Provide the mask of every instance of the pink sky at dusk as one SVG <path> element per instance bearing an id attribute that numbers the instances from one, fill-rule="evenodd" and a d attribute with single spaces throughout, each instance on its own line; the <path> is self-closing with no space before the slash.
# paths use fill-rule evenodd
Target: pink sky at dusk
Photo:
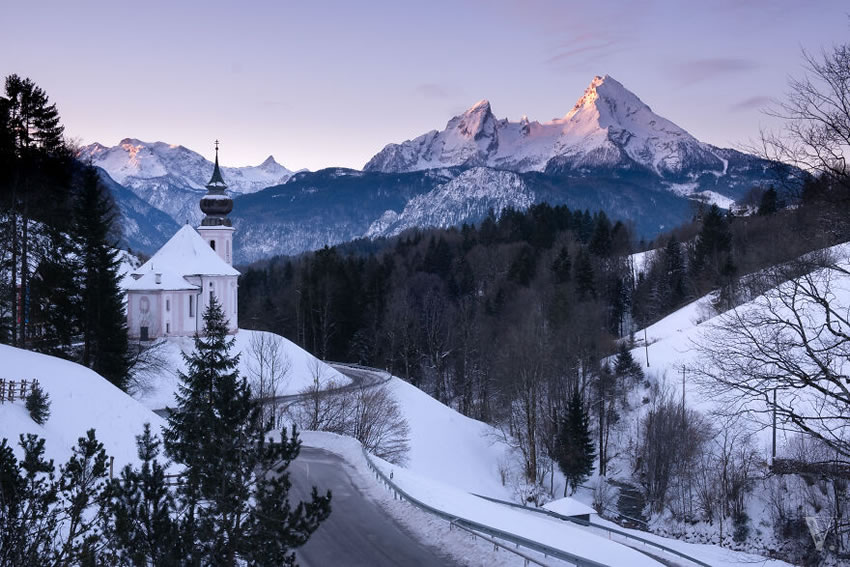
<path id="1" fill-rule="evenodd" d="M 115 144 L 124 137 L 181 144 L 212 158 L 214 138 L 222 140 L 222 162 L 227 165 L 258 164 L 270 154 L 289 169 L 341 166 L 359 168 L 388 142 L 399 142 L 445 126 L 448 119 L 485 97 L 498 118 L 546 120 L 566 114 L 595 75 L 610 74 L 662 115 L 704 141 L 724 147 L 740 146 L 758 135 L 760 128 L 775 125 L 760 111 L 773 98 L 782 98 L 789 77 L 802 75 L 801 48 L 814 52 L 850 41 L 850 7 L 843 1 L 709 1 L 569 2 L 556 0 L 305 2 L 160 1 L 126 2 L 48 0 L 36 2 L 3 2 L 3 20 L 22 24 L 5 27 L 0 39 L 0 74 L 26 75 L 43 87 L 59 108 L 68 135 L 85 143 Z"/>

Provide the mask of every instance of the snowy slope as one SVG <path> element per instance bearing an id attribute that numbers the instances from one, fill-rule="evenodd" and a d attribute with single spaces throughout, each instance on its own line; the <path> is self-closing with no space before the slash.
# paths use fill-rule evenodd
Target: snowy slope
<path id="1" fill-rule="evenodd" d="M 726 174 L 727 162 L 712 146 L 702 143 L 678 126 L 656 114 L 635 95 L 608 75 L 595 77 L 581 98 L 565 116 L 548 122 L 529 121 L 526 116 L 517 122 L 495 118 L 488 101 L 482 100 L 462 114 L 451 119 L 443 131 L 433 131 L 400 144 L 389 144 L 366 164 L 363 169 L 392 172 L 417 170 L 448 166 L 470 166 L 483 165 L 517 171 L 541 171 L 554 165 L 561 169 L 637 164 L 663 176 L 694 168 L 720 176 Z"/>
<path id="2" fill-rule="evenodd" d="M 213 163 L 197 153 L 182 146 L 158 142 L 150 143 L 127 137 L 116 146 L 107 147 L 95 142 L 80 149 L 77 157 L 83 161 L 89 161 L 105 170 L 114 181 L 126 187 L 147 203 L 171 216 L 179 225 L 188 221 L 196 225 L 202 216 L 198 206 L 198 202 L 213 171 Z M 237 167 L 220 167 L 230 192 L 237 195 L 252 193 L 267 187 L 284 183 L 292 176 L 292 172 L 269 157 L 259 166 Z"/>
<path id="3" fill-rule="evenodd" d="M 446 228 L 466 222 L 477 222 L 484 218 L 491 208 L 497 216 L 508 206 L 522 211 L 535 203 L 535 194 L 526 185 L 520 176 L 512 172 L 480 167 L 476 167 L 465 171 L 450 181 L 436 187 L 429 192 L 411 199 L 400 214 L 389 210 L 371 224 L 364 236 L 370 238 L 381 236 L 394 236 L 409 228 L 420 227 L 435 227 Z"/>
<path id="4" fill-rule="evenodd" d="M 287 395 L 300 393 L 311 384 L 317 372 L 321 383 L 324 387 L 332 382 L 339 385 L 348 384 L 350 380 L 288 340 L 272 333 L 240 329 L 235 336 L 236 342 L 230 354 L 240 354 L 239 369 L 240 375 L 250 378 L 251 367 L 256 367 L 256 356 L 251 346 L 253 337 L 265 336 L 280 341 L 282 358 L 290 368 L 280 386 L 279 395 Z M 174 396 L 179 384 L 178 371 L 185 372 L 183 353 L 190 354 L 194 348 L 193 339 L 188 337 L 170 337 L 159 341 L 156 353 L 163 364 L 144 374 L 141 379 L 145 387 L 134 395 L 145 406 L 151 409 L 160 409 L 174 405 Z"/>
<path id="5" fill-rule="evenodd" d="M 492 426 L 465 416 L 439 402 L 417 388 L 399 378 L 393 378 L 388 385 L 393 396 L 399 404 L 410 427 L 410 451 L 406 468 L 417 474 L 465 491 L 478 493 L 498 498 L 509 499 L 513 497 L 510 489 L 502 484 L 499 469 L 507 461 L 510 450 L 503 440 L 501 432 Z"/>
<path id="6" fill-rule="evenodd" d="M 137 462 L 135 436 L 141 433 L 145 423 L 151 423 L 153 433 L 158 433 L 163 425 L 162 419 L 90 369 L 68 361 L 0 344 L 1 375 L 6 380 L 37 379 L 50 398 L 50 418 L 41 426 L 32 421 L 22 401 L 0 403 L 0 437 L 7 438 L 16 448 L 19 434 L 34 433 L 46 439 L 46 456 L 53 459 L 57 465 L 66 461 L 79 437 L 83 437 L 88 429 L 95 428 L 97 439 L 104 444 L 107 454 L 115 458 L 114 467 L 117 472 L 126 464 Z"/>

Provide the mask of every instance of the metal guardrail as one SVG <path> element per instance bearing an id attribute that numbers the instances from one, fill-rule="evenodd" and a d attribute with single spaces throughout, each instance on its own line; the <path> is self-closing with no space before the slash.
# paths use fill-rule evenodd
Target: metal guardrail
<path id="1" fill-rule="evenodd" d="M 586 527 L 602 530 L 611 534 L 615 534 L 640 543 L 651 546 L 665 552 L 686 560 L 701 567 L 712 567 L 710 564 L 703 562 L 677 550 L 668 547 L 654 541 L 630 534 L 624 531 L 595 524 L 589 521 L 569 516 L 565 516 L 549 510 L 541 508 L 535 508 L 478 494 L 472 494 L 485 500 L 524 510 L 529 512 L 546 515 L 557 519 L 574 523 Z"/>
<path id="2" fill-rule="evenodd" d="M 578 567 L 611 567 L 611 566 L 572 554 L 523 537 L 472 521 L 452 515 L 424 503 L 408 494 L 383 473 L 372 461 L 365 449 L 363 449 L 363 455 L 370 469 L 376 474 L 377 478 L 393 491 L 395 495 L 434 515 L 446 520 L 455 526 L 461 527 L 512 543 L 517 547 L 521 546 L 547 556 L 571 563 Z"/>

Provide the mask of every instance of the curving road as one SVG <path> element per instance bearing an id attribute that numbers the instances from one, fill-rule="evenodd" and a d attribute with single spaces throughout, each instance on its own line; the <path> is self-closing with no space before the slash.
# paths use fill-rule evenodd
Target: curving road
<path id="1" fill-rule="evenodd" d="M 305 545 L 296 552 L 298 563 L 305 567 L 327 567 L 334 566 L 357 567 L 372 567 L 421 566 L 425 567 L 452 566 L 457 564 L 425 546 L 399 527 L 375 502 L 362 494 L 355 485 L 349 474 L 350 467 L 339 457 L 321 449 L 302 447 L 300 455 L 290 466 L 291 478 L 293 485 L 292 501 L 307 498 L 313 485 L 318 486 L 320 494 L 329 488 L 332 492 L 332 511 L 328 520 L 324 522 Z"/>

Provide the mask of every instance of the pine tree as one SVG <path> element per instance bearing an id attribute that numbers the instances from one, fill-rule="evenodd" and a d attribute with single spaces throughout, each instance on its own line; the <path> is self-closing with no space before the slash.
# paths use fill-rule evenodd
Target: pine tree
<path id="1" fill-rule="evenodd" d="M 614 374 L 618 379 L 625 380 L 629 380 L 633 383 L 637 383 L 643 380 L 644 374 L 640 364 L 635 361 L 630 351 L 626 342 L 621 342 L 619 350 L 615 360 L 614 369 Z M 621 388 L 626 392 L 629 388 L 630 384 L 621 383 Z"/>
<path id="2" fill-rule="evenodd" d="M 289 482 L 287 468 L 299 451 L 300 445 L 294 428 L 290 437 L 283 429 L 280 443 L 265 439 L 259 406 L 252 399 L 246 380 L 237 374 L 238 356 L 229 355 L 235 339 L 228 339 L 226 321 L 218 303 L 214 298 L 204 315 L 204 335 L 195 337 L 195 352 L 185 356 L 187 372 L 180 374 L 181 384 L 164 436 L 166 451 L 176 463 L 185 467 L 178 492 L 178 503 L 183 512 L 180 526 L 190 564 L 235 565 L 239 560 L 258 565 L 294 564 L 293 548 L 303 544 L 330 512 L 330 493 L 320 497 L 314 487 L 311 500 L 290 510 L 288 503 Z"/>
<path id="3" fill-rule="evenodd" d="M 143 433 L 136 438 L 139 458 L 142 464 L 139 470 L 127 464 L 120 477 L 111 483 L 108 510 L 107 535 L 113 562 L 141 567 L 179 565 L 183 552 L 174 506 L 175 502 L 165 474 L 167 465 L 158 461 L 161 442 L 152 434 L 150 424 L 146 424 Z"/>
<path id="4" fill-rule="evenodd" d="M 64 207 L 64 200 L 59 192 L 66 189 L 65 177 L 68 152 L 64 142 L 63 131 L 56 104 L 50 104 L 47 94 L 31 80 L 14 74 L 6 77 L 4 91 L 0 98 L 0 164 L 9 168 L 0 175 L 0 190 L 4 207 L 8 206 L 12 228 L 10 250 L 11 313 L 21 312 L 23 316 L 19 326 L 16 317 L 11 318 L 11 337 L 13 344 L 27 345 L 30 294 L 29 285 L 31 256 L 39 245 L 30 233 L 33 216 L 43 221 L 53 221 L 53 212 Z M 20 306 L 18 291 L 18 285 L 20 289 Z"/>
<path id="5" fill-rule="evenodd" d="M 30 392 L 26 398 L 26 407 L 32 419 L 39 425 L 43 425 L 50 415 L 50 405 L 49 396 L 40 386 L 36 381 L 32 386 Z"/>
<path id="6" fill-rule="evenodd" d="M 19 444 L 22 451 L 22 460 L 18 461 L 6 438 L 0 441 L 0 565 L 48 565 L 53 549 L 53 540 L 58 528 L 58 517 L 55 511 L 56 493 L 53 462 L 44 458 L 44 441 L 31 434 L 21 437 Z"/>
<path id="7" fill-rule="evenodd" d="M 83 349 L 82 362 L 122 389 L 127 389 L 130 364 L 126 323 L 123 307 L 123 294 L 120 288 L 118 272 L 119 260 L 116 253 L 116 245 L 110 237 L 114 215 L 113 208 L 99 181 L 97 170 L 90 166 L 84 171 L 82 187 L 76 203 L 76 238 L 81 267 L 81 328 L 83 339 Z"/>
<path id="8" fill-rule="evenodd" d="M 567 496 L 567 487 L 571 487 L 570 494 L 574 494 L 578 486 L 588 478 L 592 472 L 595 455 L 594 444 L 590 434 L 589 417 L 585 410 L 581 394 L 576 389 L 570 398 L 566 412 L 561 421 L 558 433 L 556 462 L 566 478 L 564 496 Z"/>

